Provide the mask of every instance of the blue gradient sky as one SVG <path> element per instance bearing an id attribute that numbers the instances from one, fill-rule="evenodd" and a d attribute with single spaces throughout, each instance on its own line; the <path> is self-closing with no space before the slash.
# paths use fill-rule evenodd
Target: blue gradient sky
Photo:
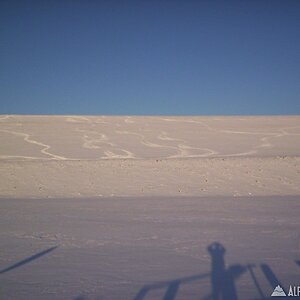
<path id="1" fill-rule="evenodd" d="M 300 1 L 283 0 L 221 1 L 82 1 L 7 1 L 1 0 L 0 8 L 0 114 L 144 114 L 196 115 L 300 114 Z"/>

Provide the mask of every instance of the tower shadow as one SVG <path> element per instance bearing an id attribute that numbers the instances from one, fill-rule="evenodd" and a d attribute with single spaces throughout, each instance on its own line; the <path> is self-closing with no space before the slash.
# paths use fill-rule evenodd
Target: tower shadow
<path id="1" fill-rule="evenodd" d="M 227 269 L 226 267 L 224 258 L 226 251 L 225 247 L 221 244 L 216 242 L 207 247 L 208 252 L 211 256 L 211 287 L 212 289 L 210 298 L 214 300 L 238 300 L 236 289 L 235 282 L 243 273 L 247 271 L 247 268 L 243 266 L 238 264 L 230 266 Z"/>
<path id="2" fill-rule="evenodd" d="M 168 281 L 160 282 L 142 287 L 134 298 L 134 300 L 146 300 L 147 295 L 153 290 L 164 289 L 165 293 L 161 300 L 175 300 L 178 291 L 181 285 L 192 282 L 210 278 L 211 284 L 211 293 L 202 299 L 205 300 L 238 300 L 236 289 L 235 282 L 243 273 L 247 271 L 247 267 L 238 264 L 232 265 L 226 268 L 225 259 L 226 248 L 221 244 L 216 242 L 208 246 L 207 249 L 211 257 L 211 272 L 209 273 L 200 274 L 187 277 L 173 279 Z"/>

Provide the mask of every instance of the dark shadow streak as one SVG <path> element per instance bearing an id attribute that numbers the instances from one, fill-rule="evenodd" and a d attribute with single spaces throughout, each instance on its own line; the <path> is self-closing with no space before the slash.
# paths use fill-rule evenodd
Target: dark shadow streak
<path id="1" fill-rule="evenodd" d="M 277 285 L 281 286 L 285 293 L 286 293 L 286 291 L 283 286 L 282 284 L 277 278 L 270 267 L 266 264 L 261 264 L 261 266 L 260 266 L 262 271 L 269 282 L 273 289 L 275 289 Z"/>
<path id="2" fill-rule="evenodd" d="M 73 299 L 74 300 L 84 300 L 85 299 L 84 296 L 79 296 Z"/>
<path id="3" fill-rule="evenodd" d="M 34 260 L 39 258 L 39 257 L 43 256 L 56 249 L 59 246 L 56 246 L 52 247 L 36 254 L 18 262 L 9 267 L 6 268 L 0 271 L 0 274 L 2 274 L 10 271 L 21 266 L 30 262 Z"/>
<path id="4" fill-rule="evenodd" d="M 300 268 L 300 260 L 295 260 L 295 262 Z"/>
<path id="5" fill-rule="evenodd" d="M 253 267 L 254 269 L 255 265 L 248 265 L 247 268 L 248 269 L 252 279 L 256 287 L 258 292 L 259 292 L 261 299 L 266 299 L 264 294 L 257 280 L 254 272 L 253 271 Z"/>
<path id="6" fill-rule="evenodd" d="M 206 273 L 208 274 L 203 274 L 186 277 L 180 278 L 175 279 L 177 280 L 160 282 L 155 284 L 149 285 L 144 286 L 139 292 L 134 299 L 135 300 L 142 300 L 149 291 L 154 289 L 167 288 L 167 290 L 164 296 L 163 300 L 171 300 L 175 299 L 176 294 L 180 284 L 202 279 L 203 279 L 210 276 L 210 273 Z"/>

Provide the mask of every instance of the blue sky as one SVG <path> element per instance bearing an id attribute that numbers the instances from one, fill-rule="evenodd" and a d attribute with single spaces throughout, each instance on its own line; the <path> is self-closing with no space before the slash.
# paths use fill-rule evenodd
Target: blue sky
<path id="1" fill-rule="evenodd" d="M 300 0 L 202 1 L 169 1 L 165 0 L 139 1 L 78 1 L 12 1 L 1 0 L 0 8 L 0 114 L 42 114 L 171 115 L 238 115 L 261 114 L 300 114 Z"/>

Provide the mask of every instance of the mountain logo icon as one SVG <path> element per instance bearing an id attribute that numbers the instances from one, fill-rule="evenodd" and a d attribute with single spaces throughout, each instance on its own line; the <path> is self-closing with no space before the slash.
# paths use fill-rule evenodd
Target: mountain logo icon
<path id="1" fill-rule="evenodd" d="M 280 285 L 277 285 L 274 290 L 272 294 L 270 295 L 273 297 L 279 297 L 286 296 L 286 294 L 283 289 L 282 289 Z"/>

